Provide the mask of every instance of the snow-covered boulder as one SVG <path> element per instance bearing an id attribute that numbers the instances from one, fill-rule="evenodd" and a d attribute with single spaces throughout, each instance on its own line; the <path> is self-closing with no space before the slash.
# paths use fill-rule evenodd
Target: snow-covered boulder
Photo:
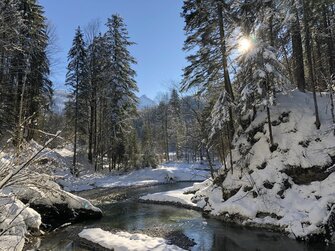
<path id="1" fill-rule="evenodd" d="M 20 200 L 25 203 L 29 203 L 29 207 L 34 209 L 41 214 L 43 223 L 47 224 L 46 226 L 56 227 L 64 223 L 78 221 L 93 218 L 100 218 L 102 214 L 101 210 L 95 207 L 87 200 L 65 191 L 54 181 L 57 177 L 54 172 L 66 169 L 66 159 L 56 152 L 50 149 L 44 149 L 28 166 L 24 168 L 7 182 L 1 192 L 8 195 L 14 195 Z M 0 172 L 0 180 L 7 176 L 12 170 L 22 166 L 42 147 L 32 140 L 31 142 L 25 144 L 19 155 L 15 154 L 14 148 L 8 148 L 0 154 L 0 164 L 2 167 L 2 172 Z"/>
<path id="2" fill-rule="evenodd" d="M 39 234 L 39 230 L 41 223 L 41 218 L 39 214 L 34 210 L 30 208 L 17 199 L 13 196 L 3 195 L 5 194 L 0 194 L 0 250 L 12 250 L 19 251 L 23 249 L 25 241 L 26 236 L 32 233 Z"/>
<path id="3" fill-rule="evenodd" d="M 34 209 L 41 214 L 43 223 L 56 227 L 67 222 L 75 222 L 88 219 L 100 218 L 102 214 L 101 210 L 91 204 L 88 200 L 62 190 L 58 184 L 50 180 L 48 176 L 40 176 L 40 185 L 37 184 L 29 185 L 11 186 L 4 189 L 7 194 L 15 194 L 22 202 L 29 203 L 30 207 Z"/>
<path id="4" fill-rule="evenodd" d="M 211 184 L 197 186 L 189 190 L 194 193 L 192 201 L 209 213 L 214 216 L 245 225 L 267 227 L 285 232 L 296 238 L 312 240 L 316 238 L 326 239 L 330 241 L 334 239 L 335 221 L 335 144 L 334 127 L 330 111 L 328 95 L 318 96 L 319 109 L 322 127 L 317 131 L 315 124 L 314 108 L 312 94 L 294 91 L 288 95 L 278 95 L 277 105 L 270 108 L 271 112 L 273 136 L 276 147 L 269 149 L 269 133 L 266 114 L 266 110 L 259 109 L 255 118 L 245 130 L 239 129 L 233 143 L 234 147 L 233 154 L 234 168 L 232 172 L 221 169 L 220 174 Z"/>

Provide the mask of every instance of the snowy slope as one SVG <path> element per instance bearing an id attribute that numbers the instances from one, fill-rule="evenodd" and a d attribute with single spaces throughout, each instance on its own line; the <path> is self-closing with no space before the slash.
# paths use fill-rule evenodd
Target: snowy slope
<path id="1" fill-rule="evenodd" d="M 294 91 L 287 96 L 279 95 L 276 106 L 271 108 L 274 141 L 278 144 L 277 150 L 271 152 L 269 146 L 269 136 L 265 110 L 260 109 L 255 119 L 245 131 L 240 130 L 234 141 L 233 159 L 234 163 L 234 172 L 226 172 L 223 167 L 213 183 L 208 181 L 194 186 L 186 192 L 194 194 L 190 201 L 215 217 L 241 224 L 267 227 L 288 233 L 292 237 L 300 239 L 313 239 L 321 237 L 334 242 L 335 218 L 335 169 L 335 142 L 328 95 L 318 96 L 320 116 L 322 125 L 320 130 L 316 130 L 312 95 Z M 173 200 L 169 194 L 161 194 L 146 198 L 151 200 L 160 196 L 160 200 Z M 177 192 L 175 200 L 181 202 Z"/>

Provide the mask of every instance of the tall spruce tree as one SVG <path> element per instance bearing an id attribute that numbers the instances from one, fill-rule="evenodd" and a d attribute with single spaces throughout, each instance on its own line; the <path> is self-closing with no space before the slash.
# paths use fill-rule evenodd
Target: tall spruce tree
<path id="1" fill-rule="evenodd" d="M 95 160 L 95 166 L 97 163 L 97 150 L 98 124 L 99 106 L 101 103 L 99 99 L 105 89 L 106 79 L 108 75 L 106 68 L 109 61 L 108 53 L 106 43 L 104 38 L 100 35 L 93 38 L 92 43 L 88 46 L 87 53 L 87 79 L 89 86 L 89 114 L 88 139 L 88 158 L 91 163 Z"/>
<path id="2" fill-rule="evenodd" d="M 172 89 L 171 93 L 168 110 L 169 108 L 169 127 L 171 139 L 170 143 L 172 147 L 172 148 L 176 153 L 176 159 L 180 159 L 182 139 L 182 132 L 183 126 L 181 118 L 181 102 L 179 96 L 179 95 L 176 89 Z"/>
<path id="3" fill-rule="evenodd" d="M 46 30 L 46 20 L 44 16 L 43 9 L 35 0 L 7 0 L 0 3 L 0 62 L 0 96 L 1 102 L 0 115 L 2 122 L 2 127 L 13 132 L 14 142 L 19 147 L 23 139 L 30 139 L 35 137 L 35 130 L 38 125 L 40 116 L 44 109 L 48 107 L 52 93 L 51 85 L 52 84 L 48 78 L 49 72 L 49 63 L 46 51 L 49 40 Z M 8 112 L 5 114 L 1 113 L 5 108 Z"/>
<path id="4" fill-rule="evenodd" d="M 107 152 L 110 163 L 110 169 L 114 169 L 121 163 L 125 153 L 124 139 L 132 124 L 131 121 L 136 112 L 137 99 L 135 93 L 138 89 L 134 78 L 137 73 L 132 69 L 132 65 L 136 63 L 136 61 L 127 48 L 135 43 L 129 40 L 128 32 L 122 17 L 118 15 L 113 15 L 106 23 L 108 29 L 105 35 L 106 42 L 109 49 L 110 62 L 109 63 L 109 71 L 111 74 L 108 80 L 106 92 L 107 101 L 107 108 L 108 110 L 106 114 L 109 131 L 108 137 L 109 141 L 108 145 L 110 146 Z"/>
<path id="5" fill-rule="evenodd" d="M 85 104 L 85 100 L 88 98 L 87 93 L 86 66 L 86 53 L 85 44 L 83 38 L 83 34 L 79 26 L 73 40 L 72 46 L 68 54 L 68 70 L 66 78 L 66 84 L 72 88 L 72 100 L 68 103 L 69 109 L 71 109 L 73 113 L 74 127 L 73 154 L 72 173 L 78 175 L 77 162 L 77 155 L 78 133 L 80 125 L 80 118 L 83 117 L 79 115 L 86 109 Z"/>
<path id="6" fill-rule="evenodd" d="M 260 11 L 254 18 L 253 25 L 250 25 L 250 19 L 244 16 L 240 16 L 239 21 L 243 31 L 247 31 L 244 38 L 249 40 L 249 47 L 244 51 L 240 47 L 239 65 L 239 69 L 237 73 L 236 84 L 238 86 L 241 99 L 242 111 L 250 110 L 251 106 L 254 109 L 260 105 L 264 105 L 266 109 L 270 147 L 274 151 L 275 145 L 272 133 L 271 117 L 270 108 L 274 103 L 276 92 L 281 91 L 289 84 L 284 66 L 280 61 L 280 57 L 279 50 L 276 46 L 275 41 L 277 35 L 276 31 L 282 28 L 276 14 L 280 7 L 276 1 L 268 1 L 267 4 L 255 1 L 253 5 L 248 6 L 249 10 L 254 13 Z M 251 32 L 254 35 L 250 36 Z"/>
<path id="7" fill-rule="evenodd" d="M 12 61 L 13 56 L 22 50 L 20 42 L 22 34 L 18 32 L 22 29 L 23 23 L 22 16 L 19 10 L 19 1 L 16 0 L 0 1 L 0 137 L 4 134 L 6 130 L 11 130 L 15 125 L 15 119 L 16 115 L 14 111 L 14 101 L 13 97 L 14 93 L 14 85 L 12 76 L 8 72 L 14 71 Z"/>

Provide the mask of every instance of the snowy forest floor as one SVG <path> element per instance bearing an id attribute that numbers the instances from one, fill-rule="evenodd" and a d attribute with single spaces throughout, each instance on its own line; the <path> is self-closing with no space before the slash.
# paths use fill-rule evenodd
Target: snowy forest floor
<path id="1" fill-rule="evenodd" d="M 93 167 L 84 161 L 80 163 L 81 168 L 79 177 L 75 177 L 70 173 L 68 169 L 64 169 L 55 173 L 58 178 L 57 182 L 67 191 L 80 191 L 98 188 L 110 188 L 134 186 L 146 186 L 169 182 L 198 181 L 202 181 L 206 179 L 210 176 L 208 165 L 199 163 L 171 162 L 161 164 L 156 168 L 147 168 L 129 171 L 128 172 L 116 171 L 108 172 L 108 168 L 102 172 L 94 172 Z M 64 149 L 60 149 L 55 151 L 66 160 L 64 161 L 71 163 L 72 153 L 71 151 Z"/>

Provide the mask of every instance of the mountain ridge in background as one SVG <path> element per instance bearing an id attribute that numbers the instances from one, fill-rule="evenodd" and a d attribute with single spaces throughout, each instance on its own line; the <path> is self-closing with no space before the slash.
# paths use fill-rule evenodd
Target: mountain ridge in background
<path id="1" fill-rule="evenodd" d="M 141 110 L 146 108 L 150 108 L 156 105 L 156 101 L 155 103 L 152 99 L 148 98 L 145 94 L 139 97 L 139 102 L 137 106 L 138 109 Z"/>
<path id="2" fill-rule="evenodd" d="M 65 104 L 68 100 L 69 98 L 69 93 L 65 90 L 59 89 L 55 89 L 57 90 L 54 90 L 53 100 L 53 104 L 52 109 L 55 113 L 60 114 L 61 114 L 64 112 Z M 149 98 L 144 94 L 139 97 L 139 101 L 137 107 L 140 110 L 142 110 L 146 108 L 150 108 L 156 105 L 156 102 Z"/>

